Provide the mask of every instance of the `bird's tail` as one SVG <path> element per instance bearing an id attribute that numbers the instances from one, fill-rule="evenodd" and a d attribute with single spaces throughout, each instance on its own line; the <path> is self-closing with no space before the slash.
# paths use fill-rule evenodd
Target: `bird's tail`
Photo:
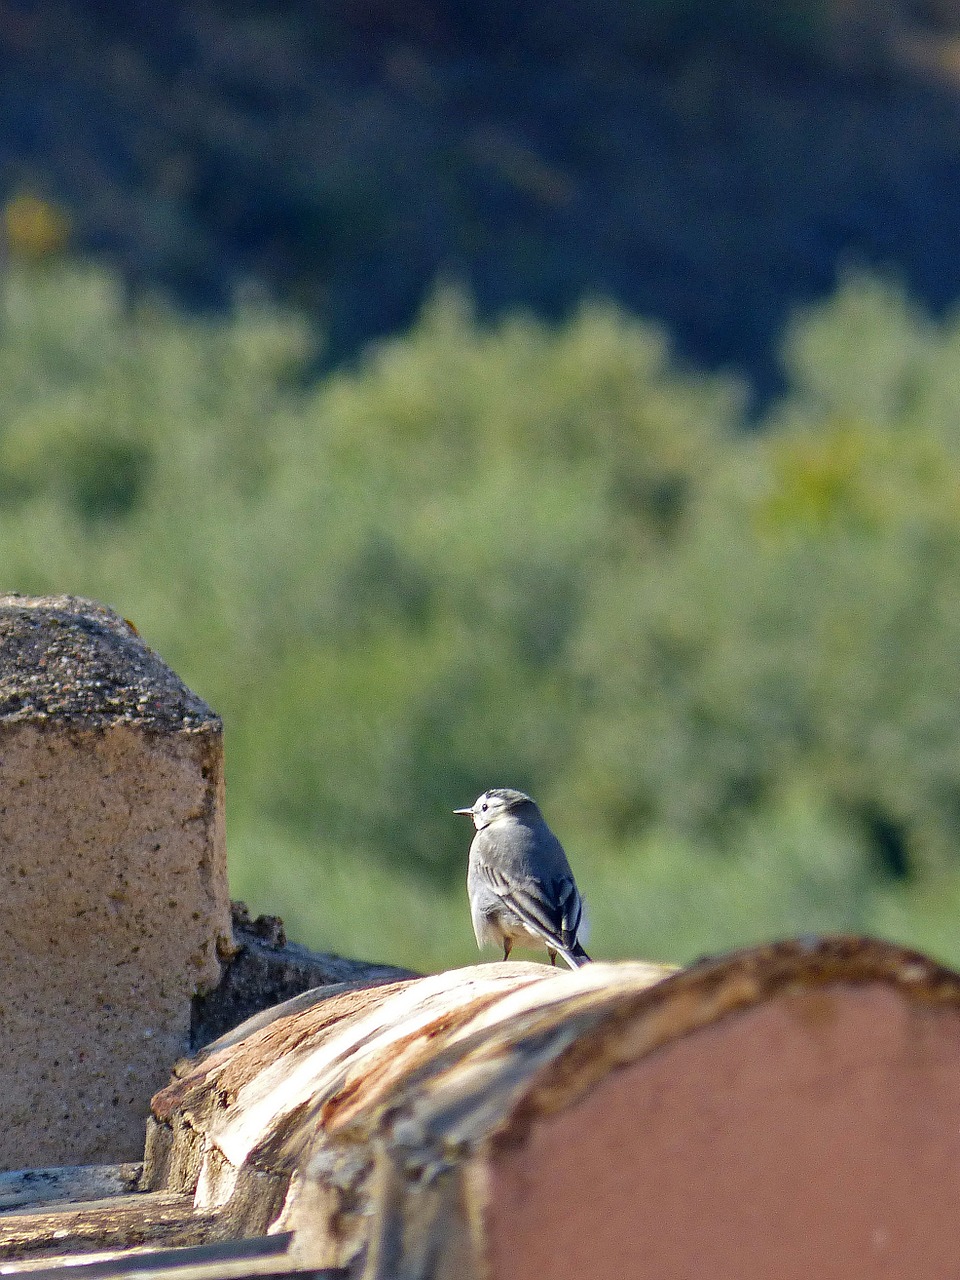
<path id="1" fill-rule="evenodd" d="M 567 948 L 560 948 L 559 953 L 567 964 L 574 970 L 588 963 L 592 962 L 590 957 L 578 941 L 574 941 L 571 947 Z"/>

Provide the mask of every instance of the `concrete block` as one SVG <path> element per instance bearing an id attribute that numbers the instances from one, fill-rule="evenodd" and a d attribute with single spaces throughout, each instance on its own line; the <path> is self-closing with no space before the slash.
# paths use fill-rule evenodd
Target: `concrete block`
<path id="1" fill-rule="evenodd" d="M 151 1094 L 167 1080 L 171 1065 L 189 1046 L 192 997 L 215 986 L 231 944 L 224 829 L 222 724 L 217 716 L 139 638 L 131 625 L 103 606 L 71 597 L 0 596 L 0 857 L 4 886 L 0 939 L 0 1039 L 5 1051 L 5 1084 L 0 1094 L 0 1168 L 138 1160 Z"/>

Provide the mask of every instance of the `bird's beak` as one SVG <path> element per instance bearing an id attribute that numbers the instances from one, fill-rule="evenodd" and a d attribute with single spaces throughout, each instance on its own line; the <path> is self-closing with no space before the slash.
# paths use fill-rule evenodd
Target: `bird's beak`
<path id="1" fill-rule="evenodd" d="M 457 809 L 453 811 L 454 814 L 463 815 L 472 817 L 474 812 L 472 807 L 466 808 Z"/>

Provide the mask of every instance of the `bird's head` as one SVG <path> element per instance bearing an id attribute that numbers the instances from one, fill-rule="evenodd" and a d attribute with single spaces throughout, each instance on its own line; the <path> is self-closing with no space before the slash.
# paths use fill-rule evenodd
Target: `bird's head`
<path id="1" fill-rule="evenodd" d="M 535 806 L 531 797 L 520 791 L 508 788 L 494 788 L 483 793 L 471 807 L 454 810 L 454 813 L 472 817 L 476 829 L 481 830 L 525 805 Z"/>

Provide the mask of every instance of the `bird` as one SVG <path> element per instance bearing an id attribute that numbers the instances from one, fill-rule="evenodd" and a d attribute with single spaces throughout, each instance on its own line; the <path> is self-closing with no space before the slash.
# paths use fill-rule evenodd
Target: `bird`
<path id="1" fill-rule="evenodd" d="M 526 793 L 509 788 L 494 788 L 483 793 L 471 807 L 453 810 L 455 814 L 471 816 L 476 830 L 469 852 L 467 886 L 474 931 L 478 946 L 490 943 L 501 945 L 506 961 L 515 942 L 544 943 L 553 966 L 558 953 L 574 970 L 591 961 L 578 939 L 584 925 L 583 903 L 562 845 L 547 824 L 537 803 Z"/>

